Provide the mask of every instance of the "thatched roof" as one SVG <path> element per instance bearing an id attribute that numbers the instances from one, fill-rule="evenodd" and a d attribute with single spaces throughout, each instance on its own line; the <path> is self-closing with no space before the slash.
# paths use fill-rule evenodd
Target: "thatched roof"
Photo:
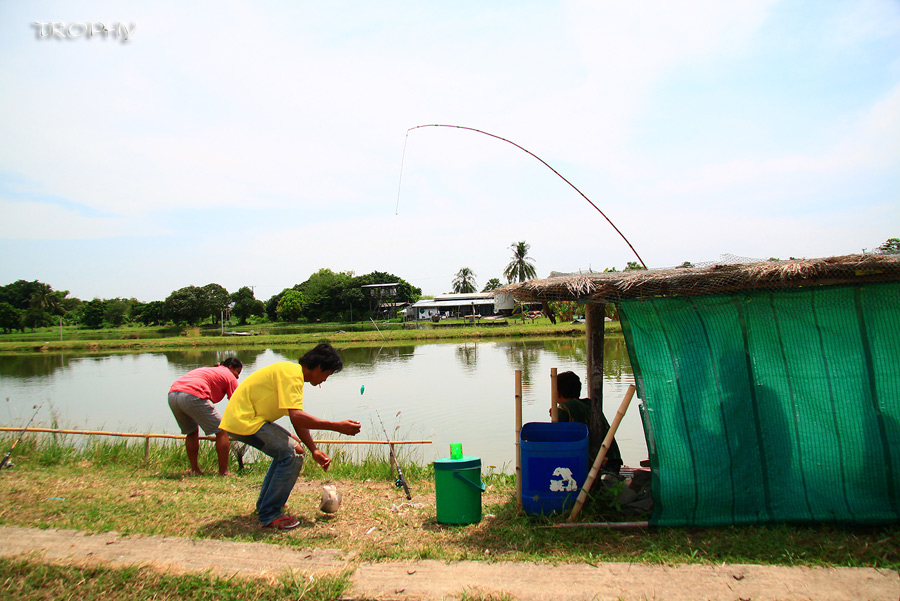
<path id="1" fill-rule="evenodd" d="M 878 254 L 857 254 L 838 257 L 776 261 L 759 261 L 739 263 L 709 263 L 701 266 L 615 272 L 563 274 L 554 273 L 548 278 L 512 284 L 494 291 L 510 293 L 517 301 L 532 302 L 559 300 L 573 300 L 593 302 L 614 302 L 620 299 L 665 296 L 696 296 L 748 290 L 793 288 L 797 287 L 856 284 L 864 282 L 900 281 L 900 255 Z"/>

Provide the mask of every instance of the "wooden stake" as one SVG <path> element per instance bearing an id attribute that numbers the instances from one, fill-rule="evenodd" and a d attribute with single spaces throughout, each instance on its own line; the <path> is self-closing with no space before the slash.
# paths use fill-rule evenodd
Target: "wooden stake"
<path id="1" fill-rule="evenodd" d="M 515 434 L 516 466 L 515 470 L 516 480 L 516 500 L 517 506 L 521 507 L 522 479 L 520 433 L 522 426 L 522 370 L 515 370 Z"/>
<path id="2" fill-rule="evenodd" d="M 590 471 L 584 485 L 577 498 L 571 513 L 566 522 L 571 524 L 577 517 L 581 510 L 593 483 L 597 476 L 609 450 L 616 431 L 627 409 L 636 389 L 632 383 L 628 388 L 621 404 L 608 431 Z"/>
<path id="3" fill-rule="evenodd" d="M 550 377 L 551 381 L 551 409 L 550 413 L 551 417 L 551 422 L 558 422 L 558 401 L 557 378 L 557 368 L 551 368 L 551 373 Z"/>

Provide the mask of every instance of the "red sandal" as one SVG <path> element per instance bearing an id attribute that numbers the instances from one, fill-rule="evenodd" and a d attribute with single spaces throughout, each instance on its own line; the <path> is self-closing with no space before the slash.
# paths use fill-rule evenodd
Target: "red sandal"
<path id="1" fill-rule="evenodd" d="M 299 526 L 300 522 L 291 516 L 285 514 L 280 516 L 271 522 L 265 525 L 265 527 L 269 527 L 281 530 L 290 530 Z"/>

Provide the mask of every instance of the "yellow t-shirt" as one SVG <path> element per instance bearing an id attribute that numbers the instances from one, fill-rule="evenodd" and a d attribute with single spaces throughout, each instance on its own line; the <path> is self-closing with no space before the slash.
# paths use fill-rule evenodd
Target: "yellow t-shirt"
<path id="1" fill-rule="evenodd" d="M 288 409 L 302 409 L 304 378 L 301 364 L 289 362 L 278 362 L 256 371 L 240 383 L 228 402 L 221 421 L 220 428 L 228 432 L 248 436 L 254 434 L 267 422 L 274 422 L 280 418 L 288 415 Z"/>

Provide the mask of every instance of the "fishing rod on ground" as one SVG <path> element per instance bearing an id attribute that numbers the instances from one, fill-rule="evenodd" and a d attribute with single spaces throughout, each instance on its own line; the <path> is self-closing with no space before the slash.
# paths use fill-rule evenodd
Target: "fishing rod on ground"
<path id="1" fill-rule="evenodd" d="M 377 416 L 381 425 L 387 441 L 391 460 L 391 463 L 395 466 L 398 476 L 395 482 L 395 486 L 404 490 L 407 500 L 411 500 L 411 492 L 404 476 L 398 460 L 394 451 L 393 445 L 378 411 L 375 409 L 376 416 Z M 365 389 L 365 385 L 362 385 L 360 389 L 360 394 L 362 395 Z"/>
<path id="2" fill-rule="evenodd" d="M 406 495 L 407 500 L 411 500 L 411 493 L 408 485 L 402 472 L 399 461 L 397 459 L 393 447 L 383 422 L 380 417 L 380 415 L 376 409 L 375 411 L 387 439 L 391 460 L 396 469 L 398 477 L 395 482 L 395 486 L 399 488 L 402 487 Z"/>
<path id="3" fill-rule="evenodd" d="M 42 403 L 40 406 L 34 406 L 35 411 L 31 418 L 11 447 L 0 462 L 0 470 L 12 465 L 8 462 L 12 452 L 16 447 L 33 421 L 43 405 Z"/>

